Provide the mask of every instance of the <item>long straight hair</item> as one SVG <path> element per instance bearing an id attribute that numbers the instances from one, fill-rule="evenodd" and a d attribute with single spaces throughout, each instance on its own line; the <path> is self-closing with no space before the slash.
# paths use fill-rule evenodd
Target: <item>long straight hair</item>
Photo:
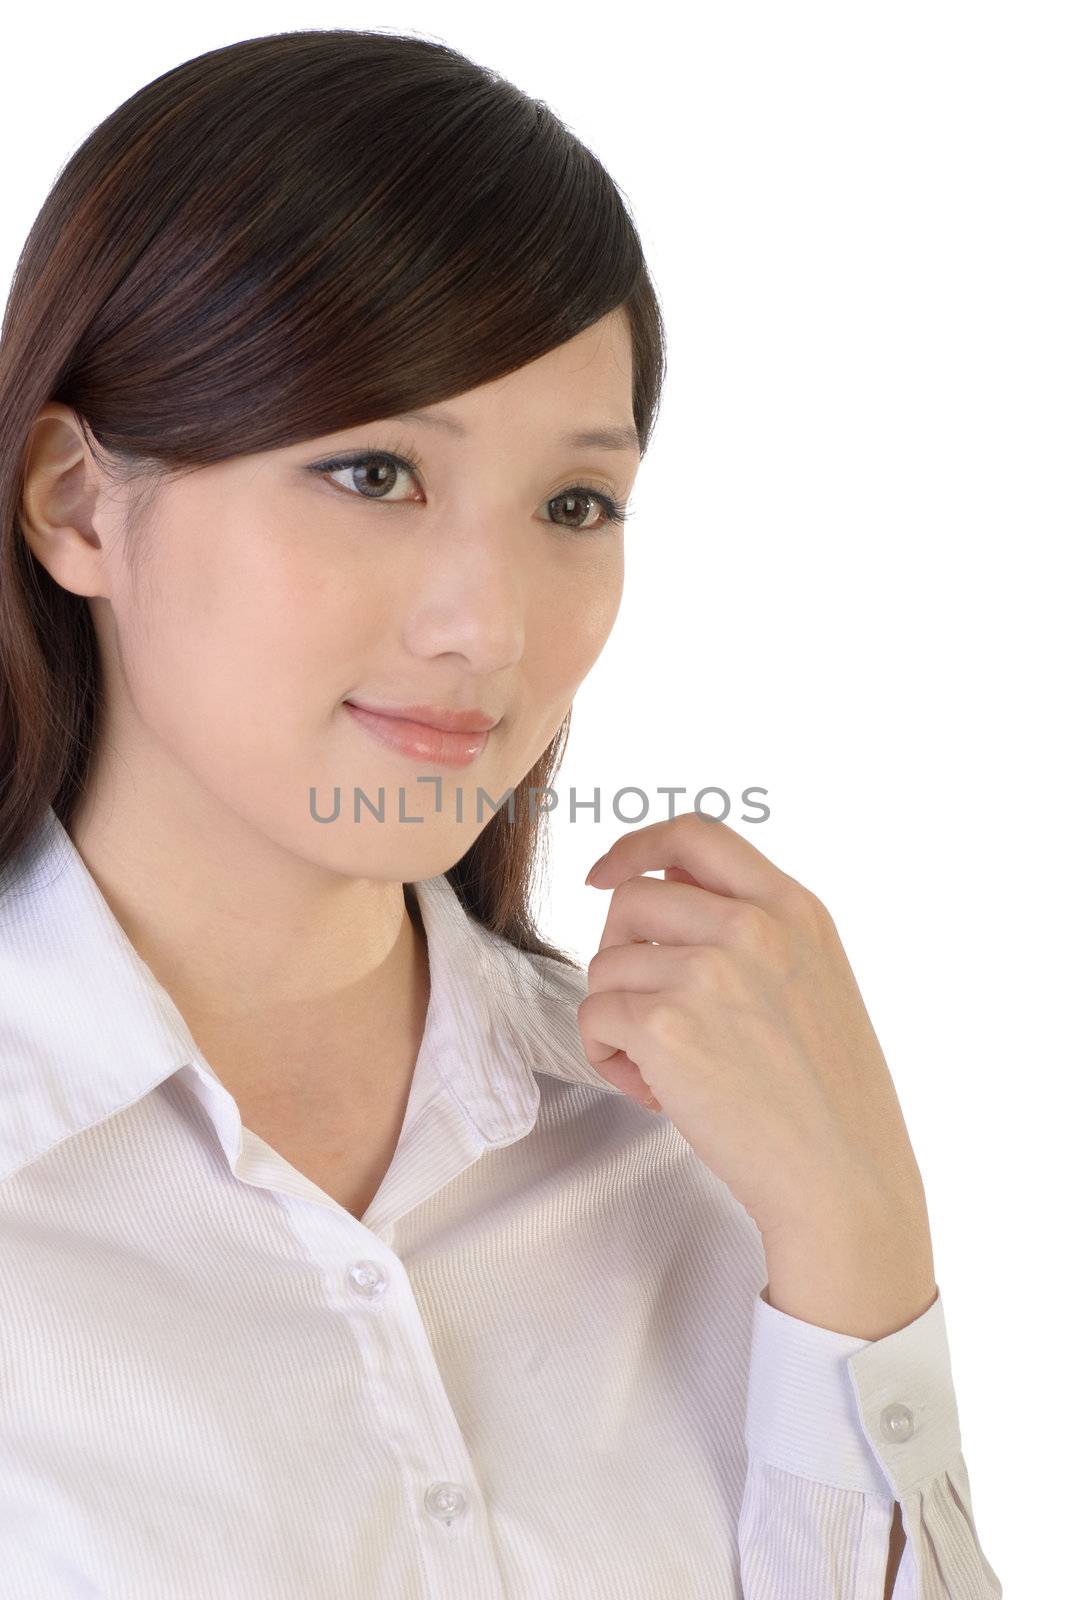
<path id="1" fill-rule="evenodd" d="M 664 324 L 629 209 L 606 169 L 542 102 L 441 42 L 376 31 L 329 29 L 284 32 L 237 42 L 190 59 L 146 84 L 95 127 L 59 173 L 20 253 L 0 330 L 0 867 L 52 808 L 67 827 L 86 778 L 100 706 L 100 664 L 88 602 L 58 585 L 32 554 L 19 520 L 29 435 L 38 410 L 51 399 L 71 406 L 112 460 L 97 463 L 130 488 L 134 528 L 162 481 L 239 454 L 277 448 L 438 402 L 514 371 L 622 307 L 632 336 L 634 422 L 646 453 L 665 374 Z M 577 965 L 535 930 L 530 903 L 534 867 L 545 838 L 545 811 L 527 797 L 553 785 L 568 735 L 569 715 L 516 792 L 514 814 L 499 809 L 447 876 L 468 912 L 518 948 Z"/>

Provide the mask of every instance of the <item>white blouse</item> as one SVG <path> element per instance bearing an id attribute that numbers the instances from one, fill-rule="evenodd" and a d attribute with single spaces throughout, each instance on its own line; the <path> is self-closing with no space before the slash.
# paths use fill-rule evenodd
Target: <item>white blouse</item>
<path id="1" fill-rule="evenodd" d="M 431 999 L 399 1145 L 377 1196 L 359 1221 L 249 1130 L 167 994 L 129 941 L 54 811 L 0 874 L 0 1592 L 6 1600 L 868 1600 L 882 1600 L 894 1499 L 901 1503 L 906 1539 L 894 1600 L 994 1600 L 1003 1590 L 977 1541 L 940 1300 L 908 1326 L 874 1342 L 807 1324 L 768 1305 L 762 1240 L 748 1214 L 671 1125 L 606 1083 L 585 1059 L 575 1020 L 586 976 L 519 952 L 468 916 L 444 875 L 415 884 L 429 948 Z"/>

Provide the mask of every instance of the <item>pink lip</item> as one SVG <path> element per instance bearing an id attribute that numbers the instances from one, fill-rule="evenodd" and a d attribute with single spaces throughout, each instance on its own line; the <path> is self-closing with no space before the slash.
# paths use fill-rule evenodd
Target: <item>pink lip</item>
<path id="1" fill-rule="evenodd" d="M 501 720 L 484 713 L 478 709 L 459 711 L 431 705 L 372 705 L 347 700 L 347 704 L 358 704 L 360 708 L 381 716 L 412 722 L 453 733 L 471 733 L 489 731 Z"/>
<path id="2" fill-rule="evenodd" d="M 378 713 L 344 700 L 344 707 L 352 717 L 384 744 L 405 754 L 439 766 L 462 767 L 471 763 L 481 754 L 488 741 L 489 730 L 454 731 L 407 718 Z M 406 708 L 428 710 L 433 708 Z"/>

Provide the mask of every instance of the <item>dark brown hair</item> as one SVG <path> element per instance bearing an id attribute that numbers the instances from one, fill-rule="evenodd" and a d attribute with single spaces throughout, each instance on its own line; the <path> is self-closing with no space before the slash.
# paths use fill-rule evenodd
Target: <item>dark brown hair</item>
<path id="1" fill-rule="evenodd" d="M 100 695 L 98 652 L 88 602 L 57 585 L 31 552 L 19 523 L 28 439 L 37 411 L 50 400 L 70 405 L 112 460 L 107 465 L 134 494 L 136 521 L 166 477 L 242 454 L 280 447 L 442 401 L 528 364 L 619 307 L 627 314 L 633 354 L 633 416 L 645 453 L 665 373 L 665 330 L 627 203 L 602 164 L 541 102 L 442 43 L 387 32 L 328 29 L 275 33 L 211 50 L 158 76 L 97 125 L 61 170 L 20 253 L 0 332 L 0 866 L 25 842 L 51 805 L 66 827 L 86 778 Z M 546 818 L 529 816 L 528 790 L 551 786 L 564 752 L 570 717 L 516 791 L 514 819 L 498 810 L 448 876 L 467 911 L 519 948 L 576 964 L 539 936 L 528 900 Z"/>

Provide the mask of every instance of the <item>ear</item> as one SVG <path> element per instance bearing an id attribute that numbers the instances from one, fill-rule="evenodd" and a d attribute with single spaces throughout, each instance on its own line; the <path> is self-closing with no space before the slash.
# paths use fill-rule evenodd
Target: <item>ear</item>
<path id="1" fill-rule="evenodd" d="M 88 429 L 79 415 L 68 405 L 50 401 L 40 410 L 31 427 L 26 449 L 22 498 L 18 514 L 22 532 L 34 556 L 60 586 L 79 596 L 108 596 L 105 547 L 112 539 L 101 540 L 101 528 L 110 535 L 112 525 L 106 521 L 105 492 L 107 485 L 90 449 Z"/>

